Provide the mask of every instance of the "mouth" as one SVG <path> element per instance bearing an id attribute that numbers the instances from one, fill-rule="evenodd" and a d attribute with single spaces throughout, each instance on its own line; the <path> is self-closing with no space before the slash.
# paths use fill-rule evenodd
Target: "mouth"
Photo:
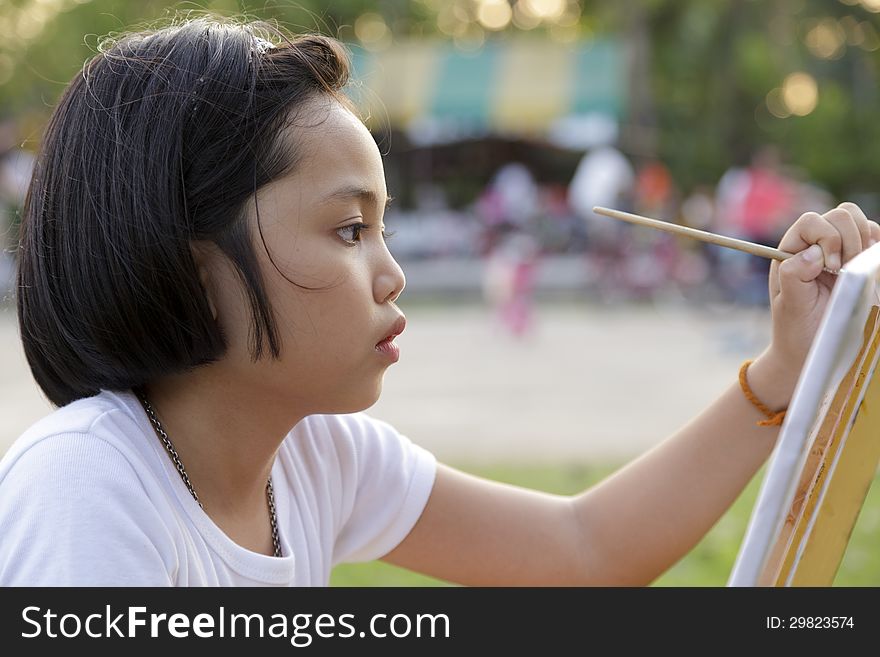
<path id="1" fill-rule="evenodd" d="M 375 350 L 389 357 L 392 361 L 396 362 L 399 358 L 399 347 L 394 343 L 394 339 L 405 330 L 406 322 L 405 317 L 400 316 L 390 327 L 386 336 L 375 345 Z"/>
<path id="2" fill-rule="evenodd" d="M 392 325 L 389 330 L 389 331 L 385 337 L 376 344 L 377 348 L 380 344 L 393 342 L 393 340 L 405 330 L 406 324 L 406 320 L 404 316 L 400 316 Z"/>

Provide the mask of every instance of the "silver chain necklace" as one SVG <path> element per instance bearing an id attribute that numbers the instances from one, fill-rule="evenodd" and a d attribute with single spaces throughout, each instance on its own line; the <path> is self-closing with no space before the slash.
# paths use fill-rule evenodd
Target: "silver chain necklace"
<path id="1" fill-rule="evenodd" d="M 204 508 L 187 474 L 182 462 L 167 433 L 160 422 L 154 409 L 143 393 L 139 391 L 137 394 L 155 430 L 165 447 L 184 483 L 192 496 L 202 509 Z M 275 557 L 281 557 L 282 555 L 278 530 L 276 510 L 271 476 L 267 480 L 266 491 L 267 499 L 270 512 L 270 521 Z"/>

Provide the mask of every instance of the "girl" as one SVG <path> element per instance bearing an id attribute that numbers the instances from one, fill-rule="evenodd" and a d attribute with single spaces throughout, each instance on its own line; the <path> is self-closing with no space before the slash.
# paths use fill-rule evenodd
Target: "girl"
<path id="1" fill-rule="evenodd" d="M 405 276 L 384 245 L 383 211 L 388 199 L 380 153 L 342 92 L 348 76 L 348 61 L 339 43 L 317 35 L 288 39 L 259 27 L 201 19 L 122 38 L 89 61 L 67 88 L 48 127 L 26 204 L 19 255 L 18 314 L 26 355 L 38 384 L 58 409 L 22 435 L 0 462 L 0 583 L 7 585 L 326 585 L 333 564 L 375 558 L 458 583 L 477 585 L 637 585 L 649 583 L 690 549 L 725 510 L 771 452 L 777 431 L 736 384 L 674 436 L 600 485 L 573 497 L 554 496 L 478 479 L 442 465 L 388 425 L 360 413 L 378 400 L 384 372 L 400 355 L 394 340 L 406 323 L 396 304 Z M 799 254 L 770 270 L 773 342 L 749 367 L 744 382 L 769 409 L 785 409 L 835 279 L 828 273 L 880 238 L 880 228 L 850 203 L 823 214 L 804 214 L 785 235 L 779 247 Z"/>

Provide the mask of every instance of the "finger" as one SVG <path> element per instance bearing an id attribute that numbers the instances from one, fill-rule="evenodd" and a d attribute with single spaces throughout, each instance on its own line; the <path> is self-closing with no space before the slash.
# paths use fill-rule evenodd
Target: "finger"
<path id="1" fill-rule="evenodd" d="M 842 202 L 838 208 L 848 211 L 858 227 L 862 242 L 862 249 L 868 248 L 871 244 L 871 235 L 870 222 L 864 212 L 857 204 L 850 202 Z"/>
<path id="2" fill-rule="evenodd" d="M 814 244 L 778 265 L 778 278 L 779 292 L 787 305 L 794 308 L 810 308 L 815 302 L 817 292 L 814 281 L 823 272 L 823 250 L 819 245 Z"/>
<path id="3" fill-rule="evenodd" d="M 835 208 L 822 215 L 841 235 L 841 247 L 840 251 L 841 263 L 844 264 L 848 262 L 863 250 L 862 237 L 858 226 L 854 218 L 847 209 L 839 208 Z M 867 246 L 867 240 L 864 245 Z"/>
<path id="4" fill-rule="evenodd" d="M 821 247 L 824 258 L 824 265 L 828 268 L 834 270 L 840 269 L 841 263 L 840 253 L 842 244 L 842 235 L 832 224 L 816 212 L 809 212 L 802 215 L 787 231 L 780 242 L 779 249 L 797 254 L 813 244 L 817 244 Z"/>
<path id="5" fill-rule="evenodd" d="M 870 236 L 870 240 L 869 244 L 872 246 L 880 241 L 880 226 L 877 222 L 869 221 Z"/>

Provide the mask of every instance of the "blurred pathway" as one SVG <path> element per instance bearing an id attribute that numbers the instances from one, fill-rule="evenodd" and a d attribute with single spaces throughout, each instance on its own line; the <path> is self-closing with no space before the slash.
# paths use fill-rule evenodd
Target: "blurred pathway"
<path id="1" fill-rule="evenodd" d="M 521 343 L 497 331 L 487 311 L 479 306 L 403 306 L 408 316 L 408 330 L 398 339 L 402 352 L 401 361 L 386 374 L 383 398 L 368 412 L 390 422 L 445 461 L 460 463 L 622 459 L 637 455 L 684 424 L 732 382 L 743 359 L 758 354 L 769 338 L 769 316 L 765 311 L 741 308 L 696 309 L 684 307 L 557 305 L 540 307 L 537 331 Z M 0 318 L 0 452 L 31 423 L 51 409 L 34 384 L 23 357 L 13 312 L 6 310 Z"/>

